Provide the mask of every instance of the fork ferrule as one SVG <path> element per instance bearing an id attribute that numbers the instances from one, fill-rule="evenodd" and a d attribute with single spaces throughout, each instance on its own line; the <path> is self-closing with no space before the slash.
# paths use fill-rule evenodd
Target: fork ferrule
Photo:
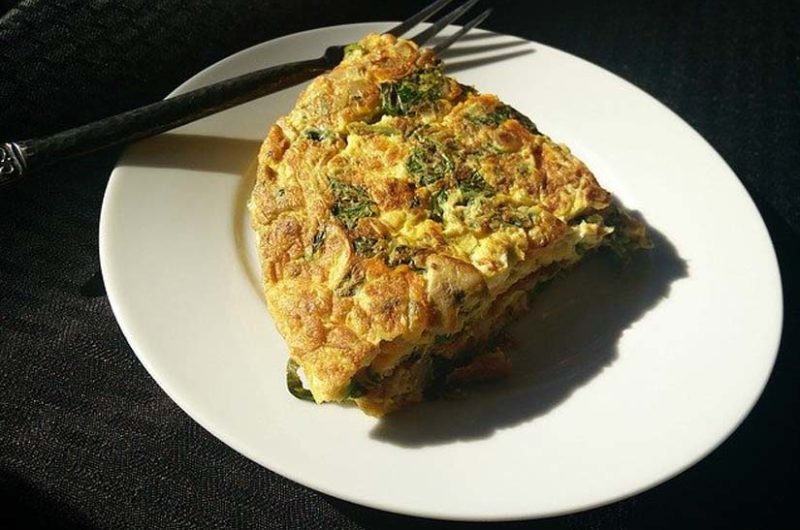
<path id="1" fill-rule="evenodd" d="M 9 186 L 21 180 L 26 175 L 27 163 L 25 151 L 20 145 L 14 142 L 7 142 L 0 145 L 0 189 Z"/>

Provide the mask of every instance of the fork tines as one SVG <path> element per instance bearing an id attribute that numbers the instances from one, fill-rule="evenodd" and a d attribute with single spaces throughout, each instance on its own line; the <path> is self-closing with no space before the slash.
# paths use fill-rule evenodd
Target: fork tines
<path id="1" fill-rule="evenodd" d="M 469 0 L 443 16 L 428 28 L 410 38 L 418 45 L 422 45 L 438 34 L 447 26 L 461 17 L 477 4 L 479 0 Z M 452 2 L 452 0 L 437 0 L 424 8 L 387 32 L 397 37 L 401 36 L 420 23 L 427 20 Z M 436 46 L 435 51 L 440 52 L 450 46 L 468 32 L 486 19 L 491 13 L 492 9 L 487 9 L 468 22 L 454 34 L 450 36 Z"/>

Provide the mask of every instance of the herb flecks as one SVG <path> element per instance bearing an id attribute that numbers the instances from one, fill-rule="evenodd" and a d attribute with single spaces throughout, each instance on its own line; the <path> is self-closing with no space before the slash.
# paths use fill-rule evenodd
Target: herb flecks
<path id="1" fill-rule="evenodd" d="M 509 105 L 501 105 L 486 114 L 479 114 L 471 115 L 466 118 L 476 124 L 496 127 L 510 119 L 514 119 L 520 123 L 524 127 L 534 134 L 538 134 L 538 130 L 535 124 L 527 117 Z"/>
<path id="2" fill-rule="evenodd" d="M 502 212 L 500 216 L 500 221 L 505 224 L 528 230 L 533 227 L 534 221 L 532 217 L 532 214 L 521 211 L 511 210 L 509 209 Z"/>
<path id="3" fill-rule="evenodd" d="M 430 218 L 435 221 L 442 222 L 444 213 L 444 206 L 447 202 L 448 198 L 448 194 L 447 190 L 441 190 L 431 195 L 430 208 Z"/>
<path id="4" fill-rule="evenodd" d="M 468 116 L 469 121 L 479 125 L 483 125 L 497 127 L 505 121 L 511 116 L 508 106 L 501 106 L 485 114 L 475 114 Z"/>
<path id="5" fill-rule="evenodd" d="M 461 193 L 463 203 L 468 203 L 480 196 L 491 196 L 495 194 L 494 190 L 477 171 L 470 171 L 464 173 L 457 178 L 457 186 Z"/>
<path id="6" fill-rule="evenodd" d="M 327 235 L 326 228 L 323 227 L 316 232 L 312 240 L 312 255 L 316 254 L 321 249 L 324 244 Z"/>
<path id="7" fill-rule="evenodd" d="M 427 186 L 436 182 L 453 172 L 454 168 L 454 163 L 448 155 L 444 147 L 438 143 L 429 139 L 422 139 L 419 145 L 413 149 L 405 165 L 407 171 L 415 179 L 417 184 L 421 186 Z"/>
<path id="8" fill-rule="evenodd" d="M 394 82 L 382 84 L 380 88 L 381 101 L 383 114 L 393 116 L 404 116 L 410 114 L 423 104 L 435 101 L 442 97 L 443 89 L 446 79 L 439 68 L 432 68 L 412 74 Z"/>
<path id="9" fill-rule="evenodd" d="M 352 229 L 356 227 L 360 219 L 377 215 L 377 210 L 376 205 L 371 199 L 366 189 L 337 179 L 330 179 L 330 188 L 334 198 L 334 202 L 331 208 L 331 213 L 349 229 Z"/>
<path id="10" fill-rule="evenodd" d="M 360 235 L 353 240 L 353 247 L 356 254 L 363 257 L 369 257 L 374 255 L 376 250 L 375 248 L 378 241 L 376 238 L 365 237 Z"/>

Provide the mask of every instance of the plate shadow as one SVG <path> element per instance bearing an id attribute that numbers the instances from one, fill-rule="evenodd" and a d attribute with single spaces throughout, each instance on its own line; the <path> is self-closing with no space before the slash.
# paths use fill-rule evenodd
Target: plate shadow
<path id="1" fill-rule="evenodd" d="M 509 352 L 513 367 L 512 374 L 508 379 L 470 388 L 465 399 L 424 403 L 385 417 L 374 426 L 369 437 L 382 442 L 413 448 L 490 437 L 498 430 L 524 423 L 546 414 L 570 397 L 574 391 L 590 381 L 618 358 L 619 339 L 627 329 L 668 296 L 672 283 L 689 275 L 686 263 L 663 234 L 649 226 L 649 234 L 654 244 L 653 250 L 637 252 L 627 264 L 605 252 L 595 254 L 549 285 L 532 299 L 529 312 L 509 327 L 512 343 Z"/>
<path id="2" fill-rule="evenodd" d="M 455 73 L 493 63 L 507 60 L 526 55 L 535 53 L 535 49 L 524 49 L 522 50 L 473 59 L 450 62 L 445 62 L 444 67 L 444 71 L 447 75 L 451 75 Z"/>
<path id="3" fill-rule="evenodd" d="M 441 58 L 444 64 L 444 70 L 446 74 L 450 75 L 461 71 L 534 53 L 536 50 L 532 47 L 530 42 L 519 38 L 509 40 L 506 36 L 502 42 L 480 42 L 476 44 L 469 44 L 469 42 L 499 36 L 493 33 L 469 33 L 461 38 L 454 46 L 445 50 L 441 54 Z M 435 46 L 442 39 L 435 39 L 430 46 Z M 503 50 L 510 50 L 503 53 L 495 53 Z M 482 55 L 490 52 L 496 52 L 489 55 Z M 479 57 L 468 58 L 475 55 Z"/>
<path id="4" fill-rule="evenodd" d="M 245 173 L 249 164 L 255 159 L 261 144 L 261 140 L 255 140 L 175 133 L 166 133 L 137 143 L 127 151 L 124 160 L 125 165 L 181 169 L 223 173 L 240 176 Z"/>

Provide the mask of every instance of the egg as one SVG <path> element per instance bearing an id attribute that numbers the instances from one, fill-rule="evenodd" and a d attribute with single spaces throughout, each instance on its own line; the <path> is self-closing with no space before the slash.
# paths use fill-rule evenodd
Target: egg
<path id="1" fill-rule="evenodd" d="M 525 310 L 528 291 L 581 259 L 590 250 L 608 244 L 621 249 L 648 246 L 643 226 L 616 206 L 590 170 L 566 148 L 542 134 L 531 120 L 493 94 L 483 94 L 445 75 L 434 52 L 390 35 L 369 35 L 349 48 L 340 65 L 311 82 L 290 112 L 271 127 L 260 152 L 257 179 L 248 207 L 257 237 L 264 292 L 270 312 L 289 348 L 292 368 L 302 369 L 312 397 L 316 402 L 352 400 L 367 413 L 378 416 L 438 394 L 450 384 L 501 376 L 509 372 L 508 359 L 490 340 L 514 316 Z M 300 380 L 290 373 L 291 388 Z"/>

